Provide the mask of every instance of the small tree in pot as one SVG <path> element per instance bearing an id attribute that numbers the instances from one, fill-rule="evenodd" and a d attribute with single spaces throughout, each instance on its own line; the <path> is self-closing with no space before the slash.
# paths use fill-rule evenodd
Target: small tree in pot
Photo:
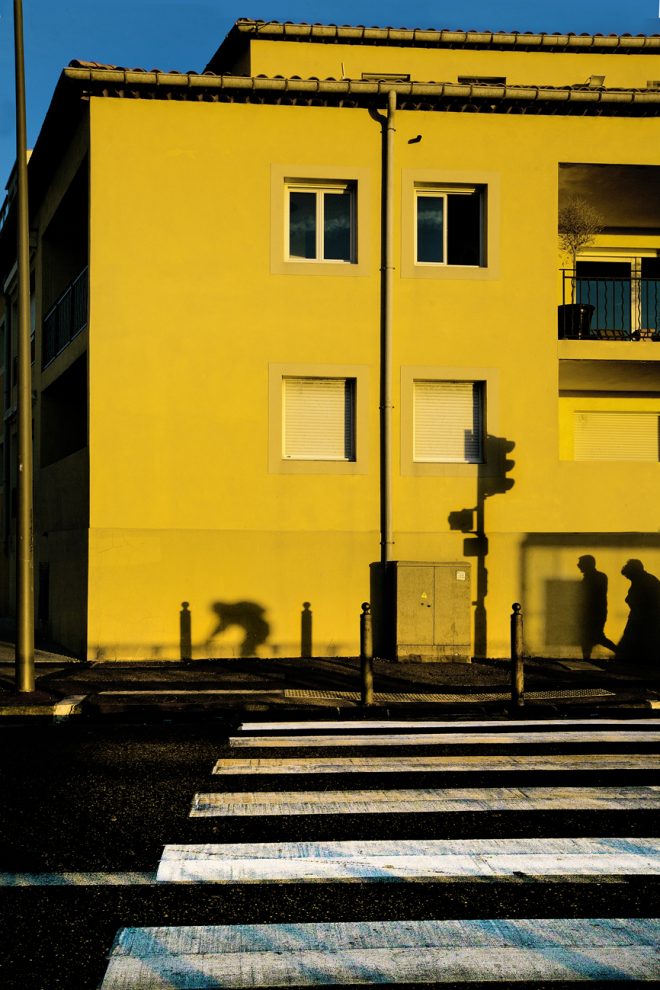
<path id="1" fill-rule="evenodd" d="M 604 219 L 598 211 L 582 198 L 574 197 L 559 209 L 558 230 L 561 248 L 570 257 L 572 270 L 575 271 L 577 254 L 592 243 L 596 235 L 602 231 L 604 223 Z"/>
<path id="2" fill-rule="evenodd" d="M 560 307 L 559 316 L 559 324 L 560 336 L 580 336 L 588 334 L 594 306 L 575 303 L 576 275 L 576 263 L 579 252 L 592 243 L 596 235 L 602 231 L 604 224 L 604 219 L 600 213 L 586 201 L 579 197 L 573 197 L 560 208 L 558 218 L 558 231 L 561 250 L 570 258 L 571 272 L 571 304 Z"/>

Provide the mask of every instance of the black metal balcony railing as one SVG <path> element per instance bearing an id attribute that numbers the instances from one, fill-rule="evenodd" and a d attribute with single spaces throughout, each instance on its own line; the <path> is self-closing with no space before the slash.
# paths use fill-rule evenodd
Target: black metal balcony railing
<path id="1" fill-rule="evenodd" d="M 42 344 L 42 367 L 46 367 L 87 325 L 88 317 L 88 268 L 86 267 L 70 284 L 46 315 L 43 321 Z"/>
<path id="2" fill-rule="evenodd" d="M 660 340 L 660 278 L 630 277 L 626 278 L 588 277 L 575 274 L 573 270 L 562 270 L 562 304 L 559 308 L 558 329 L 560 338 L 602 340 L 638 340 L 645 339 Z"/>

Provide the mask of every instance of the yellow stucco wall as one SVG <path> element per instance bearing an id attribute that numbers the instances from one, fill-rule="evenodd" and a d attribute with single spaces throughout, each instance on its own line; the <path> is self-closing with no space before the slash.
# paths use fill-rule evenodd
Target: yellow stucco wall
<path id="1" fill-rule="evenodd" d="M 207 643 L 217 621 L 215 603 L 253 603 L 270 629 L 260 655 L 299 654 L 302 601 L 311 601 L 315 653 L 356 654 L 360 605 L 369 595 L 369 563 L 379 558 L 378 448 L 379 272 L 381 130 L 366 110 L 95 99 L 91 100 L 89 654 L 107 657 L 179 656 L 181 601 L 191 603 L 193 655 L 237 655 L 241 632 L 234 626 Z M 497 434 L 515 442 L 512 491 L 486 500 L 485 525 L 489 538 L 488 654 L 506 655 L 510 604 L 529 600 L 528 646 L 534 651 L 577 652 L 577 645 L 548 641 L 544 589 L 548 580 L 576 581 L 578 553 L 604 554 L 612 582 L 612 637 L 623 630 L 625 581 L 615 576 L 629 555 L 640 557 L 650 571 L 660 572 L 659 541 L 629 535 L 657 532 L 658 464 L 572 463 L 559 460 L 557 301 L 557 177 L 559 161 L 653 164 L 657 122 L 642 120 L 400 112 L 396 118 L 395 231 L 398 270 L 401 262 L 401 176 L 405 170 L 488 172 L 498 177 L 500 225 L 495 246 L 500 276 L 487 280 L 395 277 L 393 364 L 393 511 L 396 559 L 462 560 L 464 535 L 449 531 L 449 512 L 475 505 L 475 477 L 401 475 L 400 380 L 401 367 L 488 368 L 499 373 Z M 353 475 L 268 473 L 269 363 L 360 364 L 369 370 L 367 473 Z M 370 177 L 365 275 L 311 277 L 270 272 L 271 164 L 363 171 Z M 277 45 L 278 71 L 294 70 L 282 58 L 287 45 Z M 359 52 L 364 70 L 379 52 Z M 590 73 L 589 59 L 579 65 L 581 77 Z"/>

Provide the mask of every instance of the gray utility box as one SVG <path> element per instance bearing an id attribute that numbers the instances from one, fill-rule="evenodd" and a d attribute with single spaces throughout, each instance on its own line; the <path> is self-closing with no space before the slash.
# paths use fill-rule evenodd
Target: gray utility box
<path id="1" fill-rule="evenodd" d="M 467 563 L 447 563 L 392 561 L 385 565 L 378 563 L 371 565 L 371 600 L 374 619 L 374 645 L 376 655 L 392 659 L 433 661 L 454 660 L 469 662 L 471 658 L 471 565 Z"/>

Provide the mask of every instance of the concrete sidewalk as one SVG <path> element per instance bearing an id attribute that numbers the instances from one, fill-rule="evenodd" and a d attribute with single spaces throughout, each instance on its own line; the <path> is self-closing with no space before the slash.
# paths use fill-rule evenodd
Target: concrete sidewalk
<path id="1" fill-rule="evenodd" d="M 504 660 L 477 660 L 470 664 L 374 661 L 374 705 L 365 710 L 360 704 L 360 661 L 356 658 L 229 659 L 187 662 L 80 662 L 57 654 L 40 651 L 37 655 L 35 693 L 19 694 L 14 691 L 13 646 L 0 643 L 0 718 L 19 719 L 38 716 L 57 720 L 75 716 L 91 719 L 108 718 L 133 721 L 186 720 L 235 716 L 263 711 L 286 719 L 296 712 L 302 715 L 358 714 L 386 716 L 390 712 L 405 716 L 506 713 L 511 710 L 509 662 Z M 644 709 L 660 711 L 660 673 L 643 667 L 609 661 L 526 659 L 525 714 L 593 713 Z"/>

